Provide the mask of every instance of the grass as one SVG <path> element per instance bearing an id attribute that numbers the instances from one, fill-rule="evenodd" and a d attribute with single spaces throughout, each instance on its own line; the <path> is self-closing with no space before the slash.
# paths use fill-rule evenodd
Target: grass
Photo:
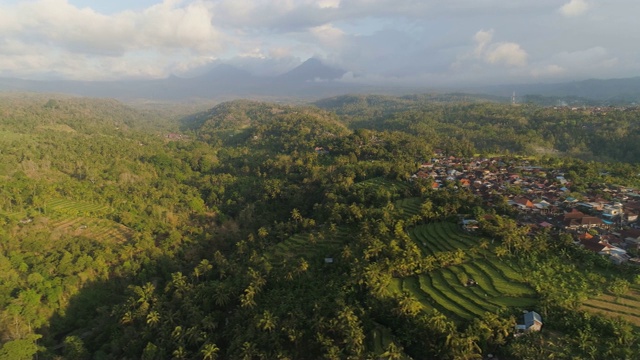
<path id="1" fill-rule="evenodd" d="M 331 255 L 335 256 L 340 251 L 345 239 L 348 234 L 346 229 L 339 227 L 333 235 L 328 232 L 320 233 L 298 233 L 275 245 L 266 253 L 266 257 L 274 263 L 282 262 L 295 257 L 296 258 L 301 256 L 309 260 L 318 260 Z"/>
<path id="2" fill-rule="evenodd" d="M 582 309 L 587 311 L 601 314 L 608 317 L 621 317 L 638 327 L 640 327 L 640 293 L 637 288 L 633 288 L 625 294 L 620 297 L 616 297 L 609 294 L 604 294 L 588 300 L 583 303 Z"/>
<path id="3" fill-rule="evenodd" d="M 395 207 L 403 212 L 401 213 L 405 219 L 411 218 L 411 217 L 419 214 L 421 206 L 422 200 L 418 197 L 414 198 L 406 198 L 395 202 Z"/>
<path id="4" fill-rule="evenodd" d="M 84 216 L 92 214 L 103 214 L 109 211 L 109 207 L 88 202 L 70 200 L 68 199 L 55 199 L 47 202 L 46 205 L 47 211 L 51 211 L 59 213 L 66 215 L 75 215 Z"/>
<path id="5" fill-rule="evenodd" d="M 487 312 L 497 312 L 500 308 L 511 307 L 526 309 L 536 306 L 538 296 L 533 289 L 527 285 L 520 272 L 505 260 L 499 259 L 488 249 L 480 249 L 475 258 L 468 256 L 465 263 L 436 270 L 422 274 L 393 280 L 389 287 L 390 292 L 397 295 L 403 291 L 408 291 L 418 301 L 423 304 L 424 310 L 436 309 L 456 320 L 467 320 L 482 316 Z M 462 231 L 455 223 L 433 223 L 415 227 L 409 230 L 410 237 L 415 241 L 425 256 L 445 251 L 467 250 L 478 245 L 482 240 Z M 473 286 L 465 286 L 465 279 L 472 279 L 477 283 Z"/>
<path id="6" fill-rule="evenodd" d="M 528 297 L 535 294 L 531 288 L 524 284 L 518 282 L 518 280 L 506 277 L 497 269 L 493 263 L 486 260 L 480 260 L 473 263 L 491 278 L 496 289 L 502 294 L 513 296 L 519 296 Z"/>
<path id="7" fill-rule="evenodd" d="M 487 311 L 481 307 L 474 301 L 464 294 L 457 290 L 456 285 L 460 285 L 457 279 L 446 278 L 444 275 L 444 270 L 432 272 L 432 284 L 437 288 L 448 298 L 453 301 L 462 308 L 469 313 L 480 317 Z"/>
<path id="8" fill-rule="evenodd" d="M 463 307 L 448 296 L 433 280 L 429 275 L 421 274 L 418 278 L 420 285 L 420 289 L 432 299 L 438 306 L 443 313 L 447 313 L 456 317 L 468 320 L 476 316 Z"/>
<path id="9" fill-rule="evenodd" d="M 621 317 L 625 320 L 638 327 L 640 327 L 640 314 L 638 314 L 631 308 L 625 306 L 613 304 L 606 302 L 601 302 L 593 299 L 589 299 L 591 300 L 586 301 L 581 308 L 587 311 L 600 314 L 607 317 Z"/>
<path id="10" fill-rule="evenodd" d="M 95 239 L 101 242 L 125 242 L 131 239 L 134 233 L 130 228 L 110 220 L 84 217 L 70 219 L 60 219 L 48 222 L 52 228 L 51 237 L 52 241 L 64 235 L 82 236 Z"/>
<path id="11" fill-rule="evenodd" d="M 482 290 L 479 286 L 466 286 L 458 281 L 458 271 L 462 268 L 458 267 L 450 267 L 441 270 L 444 278 L 452 288 L 470 301 L 474 303 L 485 312 L 495 312 L 497 308 L 494 303 L 489 302 L 488 294 Z"/>
<path id="12" fill-rule="evenodd" d="M 433 310 L 434 308 L 430 301 L 429 302 L 429 297 L 426 293 L 422 291 L 418 279 L 415 277 L 410 277 L 403 279 L 402 286 L 403 291 L 407 291 L 408 292 L 421 303 L 423 311 L 429 312 Z"/>

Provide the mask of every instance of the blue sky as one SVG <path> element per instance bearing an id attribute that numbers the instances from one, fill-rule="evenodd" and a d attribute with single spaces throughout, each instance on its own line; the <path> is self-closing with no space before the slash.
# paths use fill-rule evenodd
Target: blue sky
<path id="1" fill-rule="evenodd" d="M 126 1 L 120 0 L 104 0 L 100 1 L 96 0 L 70 0 L 69 3 L 79 8 L 83 8 L 87 7 L 104 14 L 115 14 L 126 10 L 139 11 L 158 3 L 160 1 L 152 0 L 130 0 Z"/>
<path id="2" fill-rule="evenodd" d="M 189 76 L 221 63 L 229 63 L 261 75 L 277 74 L 291 69 L 312 56 L 349 71 L 343 80 L 376 84 L 397 83 L 428 85 L 494 84 L 520 82 L 549 82 L 584 79 L 640 76 L 640 55 L 636 44 L 640 43 L 640 25 L 636 18 L 640 11 L 640 1 L 634 0 L 446 0 L 137 0 L 133 1 L 45 0 L 0 0 L 0 76 L 40 79 L 49 77 L 92 80 L 142 78 L 162 78 L 170 75 Z"/>

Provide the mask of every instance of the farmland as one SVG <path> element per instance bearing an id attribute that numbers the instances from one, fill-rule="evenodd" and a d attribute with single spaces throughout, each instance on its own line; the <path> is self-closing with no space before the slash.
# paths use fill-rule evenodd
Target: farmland
<path id="1" fill-rule="evenodd" d="M 587 311 L 604 315 L 608 317 L 622 317 L 627 321 L 640 328 L 640 289 L 636 285 L 627 293 L 617 298 L 612 295 L 605 294 L 595 298 L 590 299 L 584 302 L 582 308 Z"/>
<path id="2" fill-rule="evenodd" d="M 425 256 L 460 249 L 466 252 L 466 260 L 460 264 L 441 268 L 423 274 L 400 278 L 394 278 L 389 289 L 393 293 L 407 292 L 421 303 L 423 311 L 429 312 L 435 309 L 458 320 L 467 320 L 481 316 L 486 312 L 496 312 L 507 307 L 529 308 L 536 304 L 536 293 L 527 284 L 514 266 L 498 258 L 491 252 L 490 245 L 480 246 L 480 239 L 461 232 L 455 224 L 444 222 L 418 226 L 410 230 L 410 236 L 418 245 Z M 471 278 L 472 284 L 467 283 Z"/>

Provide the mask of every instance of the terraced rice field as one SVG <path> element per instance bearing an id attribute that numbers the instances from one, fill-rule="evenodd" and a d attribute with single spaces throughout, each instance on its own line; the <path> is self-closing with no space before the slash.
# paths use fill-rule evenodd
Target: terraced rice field
<path id="1" fill-rule="evenodd" d="M 494 312 L 504 307 L 512 307 L 529 308 L 537 303 L 535 291 L 527 285 L 518 271 L 506 262 L 499 259 L 488 249 L 480 249 L 477 258 L 471 258 L 463 264 L 435 270 L 428 273 L 393 280 L 388 290 L 395 294 L 406 291 L 413 295 L 423 306 L 424 312 L 436 309 L 458 320 L 467 320 L 481 316 L 486 312 Z M 443 251 L 468 250 L 472 247 L 477 247 L 481 239 L 460 231 L 455 223 L 436 223 L 416 227 L 410 230 L 410 236 L 414 239 L 425 255 L 431 255 Z M 477 285 L 466 286 L 466 279 L 473 279 Z"/>
<path id="2" fill-rule="evenodd" d="M 621 317 L 636 326 L 640 327 L 640 289 L 634 288 L 630 291 L 619 298 L 611 295 L 602 295 L 596 298 L 590 299 L 583 304 L 582 309 L 592 312 L 602 314 L 608 317 Z"/>
<path id="3" fill-rule="evenodd" d="M 292 236 L 286 240 L 272 247 L 270 251 L 266 255 L 269 260 L 277 262 L 292 258 L 297 258 L 301 256 L 309 260 L 319 260 L 329 256 L 337 257 L 338 252 L 342 250 L 342 246 L 347 235 L 347 230 L 338 228 L 334 235 L 324 234 L 299 233 Z"/>
<path id="4" fill-rule="evenodd" d="M 76 214 L 82 216 L 93 214 L 100 214 L 108 212 L 108 208 L 104 206 L 87 202 L 83 202 L 66 199 L 55 199 L 47 202 L 47 210 L 56 212 L 64 214 Z"/>
<path id="5" fill-rule="evenodd" d="M 407 219 L 420 213 L 421 202 L 421 198 L 415 197 L 417 198 L 407 198 L 400 200 L 396 201 L 395 204 L 396 208 L 402 211 L 403 217 L 407 218 Z"/>
<path id="6" fill-rule="evenodd" d="M 83 217 L 69 219 L 59 219 L 54 221 L 50 221 L 48 225 L 52 228 L 51 237 L 52 241 L 65 235 L 80 236 L 91 238 L 101 242 L 120 243 L 131 239 L 134 233 L 131 229 L 125 226 L 109 220 Z"/>
<path id="7" fill-rule="evenodd" d="M 383 177 L 377 177 L 359 182 L 354 185 L 356 188 L 361 187 L 368 187 L 383 188 L 395 193 L 402 192 L 410 186 L 404 182 L 390 180 Z"/>

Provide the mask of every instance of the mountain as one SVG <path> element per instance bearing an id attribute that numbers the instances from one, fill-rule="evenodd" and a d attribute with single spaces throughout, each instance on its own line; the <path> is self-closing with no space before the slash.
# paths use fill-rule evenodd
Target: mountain
<path id="1" fill-rule="evenodd" d="M 292 70 L 277 76 L 258 76 L 228 64 L 220 64 L 199 76 L 188 78 L 173 76 L 164 79 L 116 81 L 40 81 L 5 78 L 0 78 L 0 91 L 22 91 L 56 93 L 62 93 L 92 97 L 107 97 L 129 101 L 137 99 L 167 100 L 206 99 L 220 101 L 242 98 L 251 98 L 264 100 L 297 99 L 306 101 L 352 93 L 386 94 L 401 95 L 409 93 L 417 93 L 434 90 L 426 85 L 422 88 L 385 85 L 372 86 L 339 81 L 348 70 L 327 65 L 317 58 L 310 58 Z M 640 76 L 631 78 L 600 80 L 595 79 L 549 84 L 509 84 L 494 86 L 481 86 L 463 89 L 447 89 L 446 92 L 462 91 L 469 93 L 494 95 L 510 98 L 515 90 L 518 101 L 528 101 L 535 98 L 547 104 L 559 102 L 593 104 L 623 104 L 640 103 Z"/>
<path id="2" fill-rule="evenodd" d="M 488 93 L 503 96 L 511 96 L 514 91 L 518 97 L 529 95 L 538 95 L 550 97 L 569 98 L 581 98 L 598 102 L 614 104 L 621 103 L 640 103 L 640 77 L 633 77 L 631 78 L 609 79 L 591 79 L 580 81 L 546 84 L 516 84 L 487 87 L 483 87 L 473 90 L 477 92 Z"/>
<path id="3" fill-rule="evenodd" d="M 310 58 L 302 64 L 295 68 L 277 77 L 277 80 L 284 82 L 301 83 L 336 80 L 342 77 L 346 72 L 345 70 L 332 67 L 326 65 L 316 58 Z"/>
<path id="4" fill-rule="evenodd" d="M 320 60 L 312 58 L 287 73 L 277 76 L 256 76 L 246 71 L 227 64 L 222 64 L 199 76 L 188 78 L 181 78 L 173 75 L 165 79 L 147 80 L 113 81 L 39 81 L 5 78 L 0 79 L 0 91 L 56 92 L 93 97 L 110 97 L 122 100 L 142 99 L 179 100 L 198 98 L 214 98 L 222 100 L 241 97 L 310 97 L 317 98 L 336 95 L 356 90 L 358 87 L 343 84 L 336 81 L 347 71 L 325 65 Z"/>

